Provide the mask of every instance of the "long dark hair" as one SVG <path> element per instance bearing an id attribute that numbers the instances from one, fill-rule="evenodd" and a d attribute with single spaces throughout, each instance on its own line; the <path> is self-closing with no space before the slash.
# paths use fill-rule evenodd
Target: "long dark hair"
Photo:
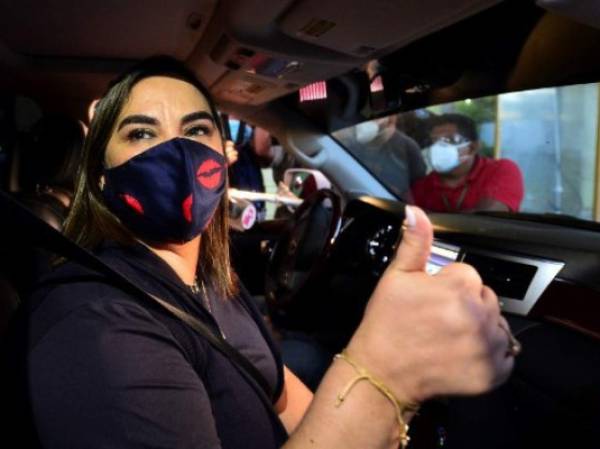
<path id="1" fill-rule="evenodd" d="M 106 207 L 102 197 L 100 185 L 106 149 L 121 110 L 128 99 L 134 86 L 143 79 L 154 76 L 166 76 L 182 80 L 196 87 L 206 99 L 221 135 L 223 135 L 218 112 L 209 92 L 198 80 L 194 74 L 180 62 L 172 58 L 162 56 L 145 60 L 120 76 L 111 83 L 108 90 L 98 104 L 83 149 L 83 158 L 77 181 L 73 206 L 65 224 L 65 235 L 86 249 L 95 250 L 104 239 L 112 240 L 125 244 L 132 244 L 135 238 Z M 202 248 L 199 259 L 198 273 L 202 280 L 210 285 L 217 293 L 224 297 L 229 297 L 237 292 L 230 264 L 227 214 L 228 198 L 224 194 L 209 227 L 202 233 Z"/>

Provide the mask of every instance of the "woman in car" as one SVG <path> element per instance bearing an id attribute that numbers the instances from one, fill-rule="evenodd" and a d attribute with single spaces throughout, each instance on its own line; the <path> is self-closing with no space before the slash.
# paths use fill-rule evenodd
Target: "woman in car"
<path id="1" fill-rule="evenodd" d="M 229 266 L 227 226 L 226 166 L 217 112 L 208 92 L 182 64 L 170 59 L 161 58 L 146 61 L 115 81 L 100 102 L 84 147 L 84 161 L 71 214 L 66 225 L 66 234 L 143 289 L 200 320 L 237 349 L 262 374 L 273 399 L 273 407 L 265 407 L 241 370 L 184 322 L 156 308 L 74 262 L 64 263 L 36 292 L 29 308 L 25 382 L 36 439 L 45 448 L 84 447 L 276 448 L 384 448 L 406 443 L 407 425 L 419 402 L 440 394 L 477 394 L 500 384 L 512 369 L 514 350 L 511 346 L 507 324 L 500 316 L 496 297 L 469 266 L 456 263 L 432 278 L 423 272 L 432 240 L 431 225 L 421 210 L 407 207 L 403 241 L 394 260 L 373 292 L 363 320 L 343 353 L 337 356 L 314 396 L 281 363 L 276 348 L 247 295 Z"/>

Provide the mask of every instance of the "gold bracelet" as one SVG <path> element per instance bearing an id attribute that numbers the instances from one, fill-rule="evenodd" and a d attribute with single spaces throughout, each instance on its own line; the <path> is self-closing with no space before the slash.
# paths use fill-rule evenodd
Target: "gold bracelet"
<path id="1" fill-rule="evenodd" d="M 370 374 L 367 370 L 356 363 L 347 353 L 345 349 L 340 353 L 335 355 L 334 359 L 344 360 L 347 363 L 357 372 L 358 376 L 351 380 L 345 388 L 338 394 L 335 406 L 340 407 L 354 386 L 361 381 L 366 380 L 388 399 L 394 406 L 399 427 L 400 437 L 400 449 L 406 448 L 410 439 L 408 435 L 409 427 L 402 415 L 405 412 L 417 412 L 419 405 L 414 403 L 404 403 L 399 401 L 388 387 Z"/>

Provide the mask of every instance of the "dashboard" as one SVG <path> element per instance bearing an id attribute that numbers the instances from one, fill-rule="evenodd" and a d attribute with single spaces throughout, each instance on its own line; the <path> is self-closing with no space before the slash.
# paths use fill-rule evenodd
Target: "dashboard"
<path id="1" fill-rule="evenodd" d="M 523 346 L 510 379 L 495 391 L 471 398 L 450 397 L 424 404 L 420 413 L 411 424 L 412 432 L 411 447 L 418 449 L 444 446 L 450 449 L 554 447 L 597 448 L 600 413 L 600 346 L 600 232 L 506 217 L 447 214 L 428 214 L 434 226 L 435 239 L 425 271 L 434 277 L 446 265 L 458 262 L 468 263 L 476 269 L 485 283 L 497 293 L 500 306 L 514 333 Z M 288 315 L 301 331 L 308 331 L 321 347 L 334 354 L 344 347 L 362 318 L 366 304 L 379 278 L 390 262 L 401 239 L 404 204 L 370 197 L 360 197 L 347 204 L 337 233 L 327 254 L 323 269 Z M 559 427 L 561 432 L 547 431 Z"/>
<path id="2" fill-rule="evenodd" d="M 434 275 L 447 264 L 457 262 L 469 263 L 477 270 L 485 284 L 491 287 L 499 297 L 501 309 L 509 315 L 554 321 L 586 334 L 600 337 L 600 294 L 600 233 L 494 217 L 472 215 L 430 214 L 435 230 L 435 240 L 427 266 L 427 273 Z M 404 218 L 404 207 L 402 203 L 369 197 L 361 197 L 348 203 L 329 259 L 327 275 L 329 287 L 325 289 L 328 299 L 322 298 L 319 302 L 329 301 L 344 309 L 350 309 L 349 326 L 359 321 L 361 308 L 350 304 L 364 304 L 375 284 L 393 257 L 401 235 L 401 224 Z"/>

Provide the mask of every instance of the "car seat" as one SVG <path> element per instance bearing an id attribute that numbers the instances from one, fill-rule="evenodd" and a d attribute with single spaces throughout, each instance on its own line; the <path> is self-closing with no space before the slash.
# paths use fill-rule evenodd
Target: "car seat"
<path id="1" fill-rule="evenodd" d="M 51 115 L 42 118 L 33 126 L 31 132 L 24 137 L 19 147 L 18 181 L 19 191 L 13 194 L 15 198 L 37 216 L 57 230 L 61 231 L 69 210 L 70 198 L 74 189 L 75 175 L 79 165 L 84 137 L 83 130 L 77 121 L 63 115 Z M 4 267 L 0 273 L 12 284 L 21 298 L 27 298 L 39 278 L 50 271 L 52 267 L 53 255 L 46 251 L 33 247 L 10 248 L 13 242 L 7 242 L 1 258 L 6 260 L 0 261 L 0 266 Z"/>

